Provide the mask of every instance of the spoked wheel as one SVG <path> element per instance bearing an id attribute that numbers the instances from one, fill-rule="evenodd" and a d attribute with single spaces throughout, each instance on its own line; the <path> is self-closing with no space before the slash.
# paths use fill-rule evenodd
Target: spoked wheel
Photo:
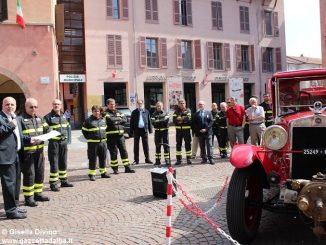
<path id="1" fill-rule="evenodd" d="M 246 244 L 250 242 L 256 235 L 259 227 L 262 211 L 263 190 L 262 183 L 262 179 L 257 168 L 250 167 L 245 169 L 235 169 L 230 182 L 228 190 L 226 211 L 228 227 L 230 234 L 234 239 L 241 243 Z"/>

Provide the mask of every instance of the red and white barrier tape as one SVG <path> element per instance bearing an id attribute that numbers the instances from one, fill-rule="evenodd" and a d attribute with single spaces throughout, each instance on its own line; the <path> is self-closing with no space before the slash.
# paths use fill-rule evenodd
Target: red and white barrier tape
<path id="1" fill-rule="evenodd" d="M 173 168 L 171 167 L 170 166 L 166 174 L 167 176 L 168 183 L 167 186 L 167 215 L 166 234 L 166 243 L 167 245 L 171 245 L 171 239 L 172 221 L 172 200 L 173 186 L 172 182 L 173 176 Z"/>
<path id="2" fill-rule="evenodd" d="M 169 178 L 175 184 L 177 188 L 174 188 L 173 184 L 170 185 L 173 189 L 182 205 L 191 213 L 195 215 L 196 217 L 200 216 L 206 220 L 208 224 L 210 224 L 212 228 L 216 230 L 234 244 L 239 245 L 241 245 L 229 235 L 220 228 L 218 224 L 217 224 L 211 219 L 206 215 L 213 210 L 221 199 L 225 190 L 228 180 L 228 176 L 226 179 L 224 183 L 224 185 L 222 189 L 219 193 L 215 203 L 213 207 L 204 213 L 200 207 L 193 201 L 191 197 L 187 195 L 183 188 L 176 180 L 173 176 L 173 172 L 167 171 L 168 185 L 169 183 Z M 189 205 L 183 200 L 178 191 L 180 190 L 182 194 L 187 200 L 191 205 Z M 167 244 L 171 245 L 171 239 L 169 244 L 168 242 Z M 172 193 L 171 195 L 171 200 L 172 198 Z M 172 205 L 172 200 L 171 203 Z"/>

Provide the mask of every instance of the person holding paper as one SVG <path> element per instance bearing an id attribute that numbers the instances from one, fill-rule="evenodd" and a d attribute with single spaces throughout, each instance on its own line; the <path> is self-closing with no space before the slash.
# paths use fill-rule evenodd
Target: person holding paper
<path id="1" fill-rule="evenodd" d="M 25 199 L 25 206 L 35 207 L 38 204 L 34 201 L 49 201 L 48 197 L 42 194 L 43 189 L 44 173 L 44 155 L 43 151 L 44 147 L 44 141 L 37 140 L 33 137 L 47 133 L 51 130 L 49 126 L 43 118 L 37 116 L 38 101 L 33 98 L 27 98 L 25 104 L 25 112 L 21 118 L 21 124 L 24 140 L 24 161 L 22 165 L 23 179 L 23 192 Z"/>
<path id="2" fill-rule="evenodd" d="M 44 118 L 45 120 L 52 130 L 55 130 L 61 134 L 54 137 L 49 140 L 48 151 L 48 157 L 50 164 L 50 179 L 49 177 L 50 187 L 51 191 L 58 191 L 60 190 L 58 185 L 59 179 L 61 183 L 61 187 L 73 187 L 73 184 L 67 180 L 67 165 L 68 139 L 69 121 L 61 110 L 62 108 L 62 103 L 59 99 L 55 99 L 52 103 L 53 108 Z"/>
<path id="3" fill-rule="evenodd" d="M 19 164 L 18 152 L 22 145 L 20 139 L 17 122 L 14 112 L 16 108 L 16 102 L 14 98 L 10 97 L 3 98 L 2 111 L 0 111 L 0 174 L 4 204 L 4 208 L 6 213 L 7 218 L 12 219 L 22 219 L 26 218 L 25 211 L 21 211 L 17 206 L 15 201 L 15 197 L 19 192 L 17 194 L 17 181 L 16 168 Z"/>

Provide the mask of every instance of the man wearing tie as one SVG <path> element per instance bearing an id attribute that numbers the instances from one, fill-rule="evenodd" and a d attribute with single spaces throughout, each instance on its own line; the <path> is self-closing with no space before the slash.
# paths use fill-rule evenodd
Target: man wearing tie
<path id="1" fill-rule="evenodd" d="M 205 110 L 205 102 L 203 101 L 199 101 L 198 104 L 199 110 L 194 114 L 192 122 L 192 128 L 195 134 L 195 135 L 199 137 L 199 140 L 201 152 L 202 163 L 206 163 L 208 159 L 210 164 L 214 164 L 213 158 L 212 141 L 212 136 L 213 132 L 212 129 L 213 119 L 211 111 L 207 110 Z M 207 151 L 206 153 L 206 149 L 207 147 Z"/>
<path id="2" fill-rule="evenodd" d="M 130 127 L 131 131 L 134 135 L 134 164 L 139 164 L 139 143 L 140 137 L 142 138 L 143 152 L 144 150 L 145 159 L 145 163 L 153 164 L 149 157 L 149 156 L 148 133 L 152 133 L 152 125 L 150 115 L 148 110 L 144 108 L 144 104 L 143 100 L 139 99 L 137 102 L 138 108 L 133 111 L 131 115 L 130 122 Z"/>
<path id="3" fill-rule="evenodd" d="M 4 206 L 7 218 L 12 219 L 22 219 L 26 218 L 25 211 L 18 209 L 16 204 L 15 199 L 19 194 L 19 185 L 16 170 L 19 165 L 19 161 L 18 152 L 21 148 L 22 145 L 21 140 L 21 135 L 20 135 L 16 119 L 16 115 L 14 113 L 16 109 L 16 102 L 14 98 L 10 97 L 3 98 L 2 110 L 0 113 L 0 173 L 3 197 L 4 201 Z"/>

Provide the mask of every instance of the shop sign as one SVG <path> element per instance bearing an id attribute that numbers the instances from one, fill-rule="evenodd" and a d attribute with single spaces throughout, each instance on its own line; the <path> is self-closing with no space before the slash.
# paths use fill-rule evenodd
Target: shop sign
<path id="1" fill-rule="evenodd" d="M 165 82 L 167 78 L 165 77 L 167 76 L 161 75 L 154 75 L 152 76 L 147 76 L 145 80 L 145 82 Z"/>
<path id="2" fill-rule="evenodd" d="M 60 83 L 84 83 L 86 79 L 85 78 L 85 74 L 60 74 Z"/>

